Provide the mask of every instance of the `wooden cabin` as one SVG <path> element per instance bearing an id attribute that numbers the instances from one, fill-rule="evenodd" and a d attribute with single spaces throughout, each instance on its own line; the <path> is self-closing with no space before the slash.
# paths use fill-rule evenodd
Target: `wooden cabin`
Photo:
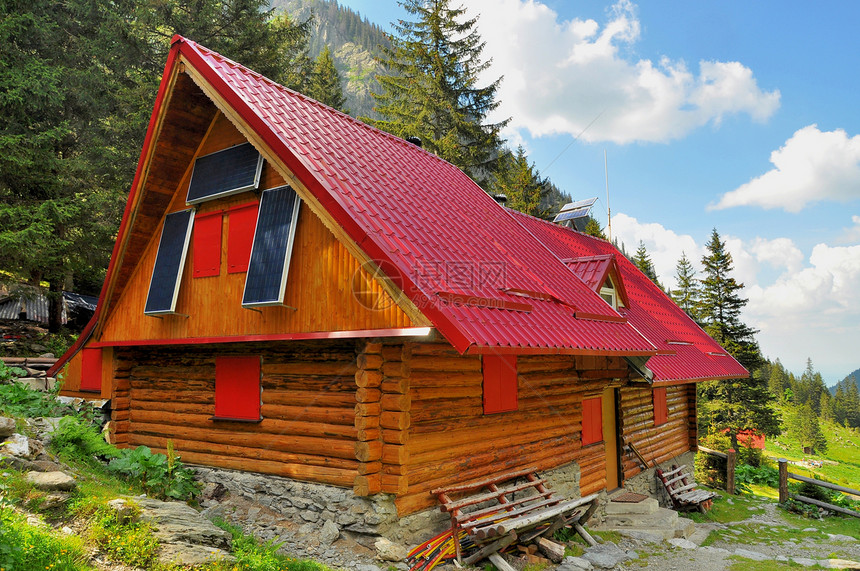
<path id="1" fill-rule="evenodd" d="M 375 129 L 275 83 L 179 35 L 170 52 L 96 314 L 74 347 L 58 362 L 67 395 L 111 398 L 113 441 L 121 446 L 145 445 L 163 451 L 170 439 L 188 463 L 258 472 L 353 489 L 356 495 L 394 494 L 401 516 L 434 505 L 431 489 L 531 465 L 543 471 L 576 464 L 581 494 L 617 488 L 644 468 L 633 447 L 648 461 L 665 461 L 696 448 L 695 382 L 749 375 L 610 244 L 503 208 L 457 168 L 415 145 Z"/>

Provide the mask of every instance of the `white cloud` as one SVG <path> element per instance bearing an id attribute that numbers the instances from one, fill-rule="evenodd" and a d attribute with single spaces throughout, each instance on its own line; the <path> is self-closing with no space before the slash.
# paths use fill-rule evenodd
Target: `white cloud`
<path id="1" fill-rule="evenodd" d="M 592 19 L 560 21 L 558 13 L 536 0 L 470 0 L 467 9 L 471 15 L 479 15 L 479 31 L 486 44 L 484 56 L 494 60 L 485 77 L 488 81 L 504 74 L 499 96 L 498 117 L 513 117 L 508 130 L 528 129 L 534 137 L 562 133 L 581 135 L 584 140 L 623 143 L 638 141 L 664 142 L 682 137 L 694 129 L 710 123 L 718 124 L 726 115 L 746 113 L 759 122 L 768 119 L 779 106 L 779 91 L 762 91 L 749 68 L 737 62 L 700 61 L 697 74 L 682 61 L 663 57 L 657 62 L 628 55 L 640 37 L 641 29 L 634 5 L 627 0 L 618 1 L 608 13 L 608 21 L 602 26 Z"/>
<path id="2" fill-rule="evenodd" d="M 855 342 L 860 336 L 860 284 L 860 244 L 849 246 L 816 245 L 808 257 L 788 238 L 742 240 L 731 236 L 721 236 L 733 258 L 735 270 L 731 276 L 746 285 L 740 294 L 750 300 L 744 311 L 744 321 L 761 332 L 757 336 L 764 353 L 771 358 L 779 358 L 789 370 L 802 372 L 807 357 L 811 357 L 816 368 L 822 371 L 829 384 L 835 382 L 857 367 Z M 662 283 L 675 287 L 675 264 L 684 250 L 702 277 L 700 260 L 706 252 L 704 242 L 700 245 L 690 235 L 681 235 L 656 223 L 645 223 L 625 214 L 613 217 L 613 236 L 624 242 L 629 250 L 635 251 L 640 239 L 644 242 Z M 780 270 L 777 277 L 768 283 L 761 282 L 764 265 Z M 860 226 L 860 216 L 853 216 L 854 223 Z"/>
<path id="3" fill-rule="evenodd" d="M 844 229 L 842 235 L 838 238 L 838 243 L 843 244 L 849 244 L 860 243 L 860 216 L 854 214 L 852 217 L 853 226 Z"/>
<path id="4" fill-rule="evenodd" d="M 780 149 L 771 152 L 770 160 L 774 168 L 762 175 L 723 195 L 719 202 L 710 208 L 721 209 L 738 206 L 759 206 L 767 209 L 781 208 L 789 212 L 799 212 L 809 203 L 825 200 L 840 201 L 844 202 L 860 198 L 860 134 L 849 138 L 844 130 L 821 132 L 815 124 L 799 129 Z"/>

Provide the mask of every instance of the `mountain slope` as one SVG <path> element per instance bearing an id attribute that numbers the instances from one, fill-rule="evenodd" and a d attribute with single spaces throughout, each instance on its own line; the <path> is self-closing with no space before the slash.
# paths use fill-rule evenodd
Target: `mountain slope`
<path id="1" fill-rule="evenodd" d="M 358 117 L 367 116 L 376 118 L 371 93 L 378 86 L 375 77 L 385 68 L 374 59 L 380 51 L 380 45 L 389 45 L 386 35 L 378 25 L 371 23 L 349 8 L 341 6 L 334 0 L 272 0 L 271 6 L 278 11 L 282 11 L 301 21 L 313 15 L 312 32 L 309 44 L 310 56 L 315 59 L 327 44 L 330 48 L 336 67 L 342 76 L 349 114 Z"/>

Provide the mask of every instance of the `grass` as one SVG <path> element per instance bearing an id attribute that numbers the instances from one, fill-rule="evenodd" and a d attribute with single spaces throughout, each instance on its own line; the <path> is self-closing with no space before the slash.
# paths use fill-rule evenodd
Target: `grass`
<path id="1" fill-rule="evenodd" d="M 67 536 L 46 528 L 29 525 L 24 516 L 15 512 L 9 507 L 0 506 L 0 571 L 23 569 L 44 569 L 48 571 L 90 571 L 95 569 L 88 565 L 83 539 L 72 536 Z"/>

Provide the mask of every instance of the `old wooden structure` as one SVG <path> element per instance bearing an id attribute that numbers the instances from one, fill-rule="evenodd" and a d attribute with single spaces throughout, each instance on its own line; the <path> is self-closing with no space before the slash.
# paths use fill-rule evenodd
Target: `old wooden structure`
<path id="1" fill-rule="evenodd" d="M 504 209 L 459 170 L 415 145 L 376 130 L 279 85 L 191 41 L 177 36 L 171 49 L 96 314 L 76 344 L 53 368 L 63 373 L 64 394 L 112 399 L 111 437 L 121 446 L 146 445 L 162 451 L 170 439 L 187 462 L 253 471 L 354 489 L 357 494 L 393 493 L 401 515 L 434 506 L 433 490 L 528 466 L 540 471 L 576 465 L 581 495 L 618 487 L 645 468 L 629 447 L 632 443 L 649 462 L 664 462 L 696 448 L 695 381 L 746 376 L 747 372 L 608 243 Z"/>

